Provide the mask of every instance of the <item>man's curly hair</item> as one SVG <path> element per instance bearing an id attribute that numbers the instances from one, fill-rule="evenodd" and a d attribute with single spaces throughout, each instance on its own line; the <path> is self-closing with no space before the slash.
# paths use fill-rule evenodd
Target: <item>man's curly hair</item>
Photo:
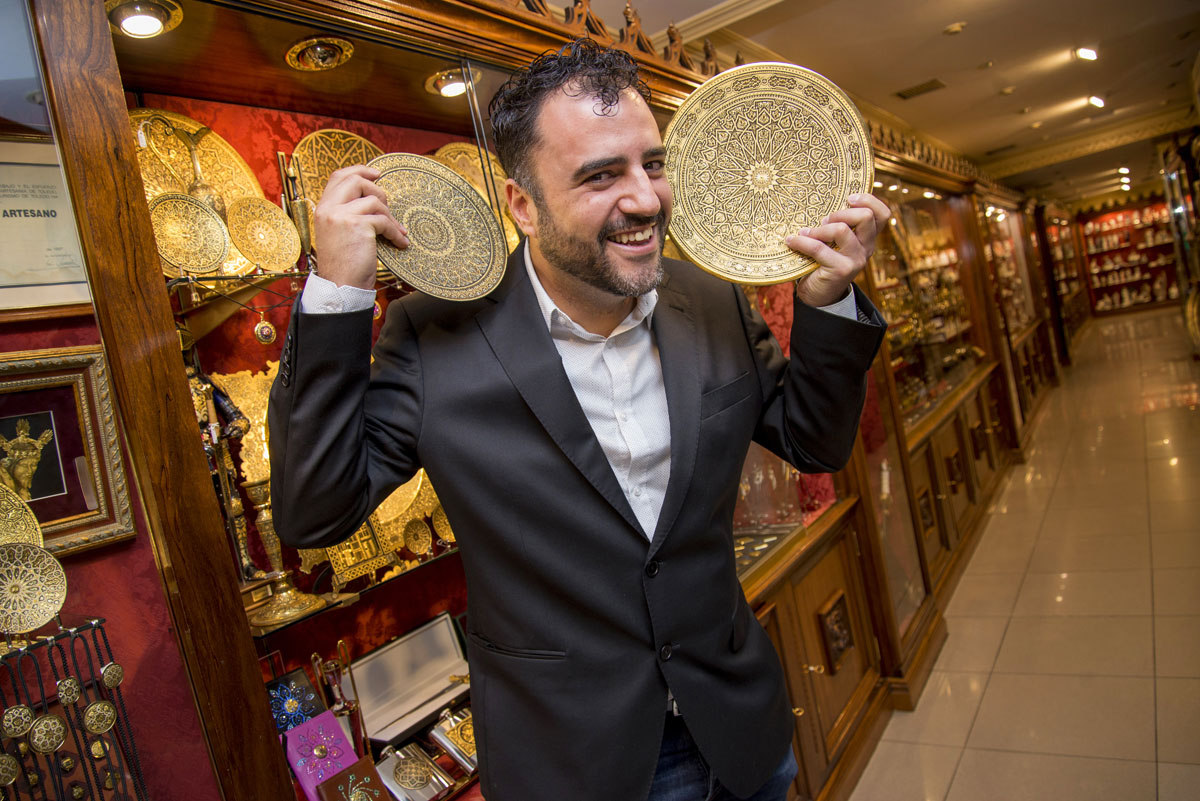
<path id="1" fill-rule="evenodd" d="M 545 53 L 534 60 L 525 71 L 516 73 L 497 91 L 488 108 L 498 158 L 506 173 L 538 200 L 541 192 L 533 178 L 529 156 L 538 143 L 537 122 L 543 102 L 554 92 L 562 88 L 571 96 L 590 95 L 596 98 L 598 114 L 609 114 L 618 105 L 622 91 L 633 88 L 649 103 L 651 90 L 639 77 L 637 63 L 632 56 L 621 50 L 603 47 L 589 38 L 579 38 L 554 51 Z"/>

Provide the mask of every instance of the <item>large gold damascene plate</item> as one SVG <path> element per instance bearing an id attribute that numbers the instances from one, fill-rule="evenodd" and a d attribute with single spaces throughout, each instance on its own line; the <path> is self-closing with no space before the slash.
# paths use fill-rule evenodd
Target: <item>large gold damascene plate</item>
<path id="1" fill-rule="evenodd" d="M 148 203 L 159 195 L 170 192 L 187 193 L 188 186 L 195 179 L 190 153 L 185 144 L 159 123 L 153 123 L 145 128 L 147 146 L 138 148 L 137 154 Z M 205 181 L 221 196 L 227 207 L 236 200 L 246 197 L 263 197 L 263 192 L 252 170 L 230 144 L 215 132 L 210 131 L 199 141 L 197 155 Z M 194 133 L 206 126 L 185 115 L 166 110 L 142 108 L 129 110 L 130 122 L 135 134 L 143 121 L 155 115 L 165 118 L 171 125 L 188 133 Z M 231 249 L 224 262 L 220 266 L 219 275 L 243 275 L 253 271 L 254 265 L 235 249 Z"/>
<path id="2" fill-rule="evenodd" d="M 816 269 L 814 261 L 787 248 L 784 238 L 801 228 L 817 226 L 823 217 L 845 206 L 849 194 L 871 190 L 873 167 L 869 133 L 856 107 L 837 86 L 819 74 L 790 64 L 768 62 L 749 64 L 726 71 L 708 80 L 684 101 L 666 130 L 667 172 L 676 197 L 669 233 L 684 253 L 700 267 L 726 280 L 749 284 L 773 284 L 800 277 Z"/>
<path id="3" fill-rule="evenodd" d="M 6 485 L 0 482 L 0 543 L 21 542 L 32 544 L 40 547 L 44 545 L 44 536 L 35 514 L 20 496 Z"/>
<path id="4" fill-rule="evenodd" d="M 505 239 L 495 215 L 482 197 L 466 180 L 444 165 L 429 158 L 407 154 L 388 154 L 375 160 L 388 166 L 376 183 L 386 191 L 392 215 L 408 229 L 410 246 L 402 251 L 380 237 L 378 247 L 379 258 L 387 268 L 408 284 L 425 293 L 448 300 L 474 300 L 491 292 L 502 278 L 508 253 Z"/>
<path id="5" fill-rule="evenodd" d="M 268 271 L 281 272 L 295 268 L 301 249 L 299 235 L 293 222 L 279 206 L 263 198 L 242 198 L 232 203 L 227 210 L 227 225 L 230 238 L 241 253 L 250 261 Z"/>
<path id="6" fill-rule="evenodd" d="M 433 158 L 449 167 L 464 178 L 487 200 L 489 173 L 497 205 L 497 215 L 503 230 L 510 253 L 520 242 L 520 232 L 512 216 L 505 198 L 505 185 L 507 177 L 497 157 L 489 151 L 485 151 L 489 163 L 486 171 L 480 157 L 480 149 L 476 144 L 461 142 L 453 142 L 441 147 L 433 154 Z"/>
<path id="7" fill-rule="evenodd" d="M 157 245 L 165 273 L 209 273 L 218 269 L 226 259 L 230 246 L 228 231 L 217 213 L 203 202 L 182 193 L 166 193 L 150 201 L 149 208 Z"/>
<path id="8" fill-rule="evenodd" d="M 325 186 L 333 172 L 343 167 L 366 164 L 383 153 L 382 149 L 363 137 L 347 131 L 336 129 L 321 129 L 308 134 L 298 142 L 292 153 L 300 158 L 299 167 L 306 195 L 315 204 L 321 199 Z"/>
<path id="9" fill-rule="evenodd" d="M 67 589 L 66 575 L 60 563 L 45 549 L 26 543 L 0 543 L 0 631 L 11 633 L 25 633 L 38 628 L 54 618 L 65 601 Z"/>

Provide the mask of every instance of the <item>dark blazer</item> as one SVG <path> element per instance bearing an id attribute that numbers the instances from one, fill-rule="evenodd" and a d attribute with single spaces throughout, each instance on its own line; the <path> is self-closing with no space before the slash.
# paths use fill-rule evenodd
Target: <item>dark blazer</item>
<path id="1" fill-rule="evenodd" d="M 670 259 L 652 322 L 661 358 L 670 416 L 672 474 L 653 541 L 642 532 L 573 391 L 536 302 L 519 247 L 500 286 L 484 300 L 456 303 L 415 294 L 391 305 L 370 366 L 371 313 L 293 316 L 269 408 L 274 516 L 281 540 L 297 548 L 329 545 L 347 537 L 394 488 L 424 466 L 456 532 L 467 577 L 471 692 L 483 791 L 489 801 L 637 801 L 645 798 L 656 766 L 669 687 L 704 758 L 727 787 L 738 795 L 751 795 L 780 763 L 791 741 L 792 724 L 778 656 L 746 602 L 735 572 L 731 524 L 741 469 L 751 438 L 808 472 L 838 470 L 849 457 L 864 396 L 865 374 L 883 336 L 882 319 L 861 293 L 857 299 L 871 323 L 843 319 L 797 303 L 789 362 L 739 288 Z"/>

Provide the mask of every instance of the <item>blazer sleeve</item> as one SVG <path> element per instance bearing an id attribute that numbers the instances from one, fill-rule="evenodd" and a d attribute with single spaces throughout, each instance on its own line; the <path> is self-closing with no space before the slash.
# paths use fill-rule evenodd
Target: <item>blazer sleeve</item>
<path id="1" fill-rule="evenodd" d="M 762 317 L 750 307 L 742 292 L 738 291 L 746 333 L 753 351 L 764 402 L 754 440 L 805 472 L 833 472 L 844 467 L 851 454 L 866 391 L 867 372 L 881 344 L 887 326 L 882 317 L 857 286 L 853 286 L 859 319 L 850 319 L 816 309 L 795 298 L 793 323 L 790 335 L 790 358 L 785 358 Z"/>
<path id="2" fill-rule="evenodd" d="M 268 413 L 272 498 L 275 526 L 282 542 L 297 548 L 313 548 L 335 544 L 351 536 L 379 503 L 420 468 L 417 447 L 421 415 L 421 375 L 418 343 L 401 303 L 390 306 L 388 318 L 370 361 L 372 321 L 370 310 L 340 314 L 304 314 L 295 308 L 283 349 L 279 373 L 271 390 Z"/>

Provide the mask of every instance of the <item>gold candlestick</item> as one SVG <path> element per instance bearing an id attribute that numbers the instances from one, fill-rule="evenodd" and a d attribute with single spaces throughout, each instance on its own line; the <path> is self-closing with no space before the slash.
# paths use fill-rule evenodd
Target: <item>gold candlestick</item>
<path id="1" fill-rule="evenodd" d="M 265 479 L 255 482 L 244 482 L 243 486 L 254 505 L 256 516 L 255 520 L 273 572 L 267 576 L 272 582 L 273 593 L 269 601 L 248 616 L 251 627 L 270 628 L 307 615 L 325 606 L 327 602 L 321 597 L 299 591 L 293 584 L 290 572 L 283 569 L 281 543 L 275 531 L 271 512 L 269 480 Z"/>

